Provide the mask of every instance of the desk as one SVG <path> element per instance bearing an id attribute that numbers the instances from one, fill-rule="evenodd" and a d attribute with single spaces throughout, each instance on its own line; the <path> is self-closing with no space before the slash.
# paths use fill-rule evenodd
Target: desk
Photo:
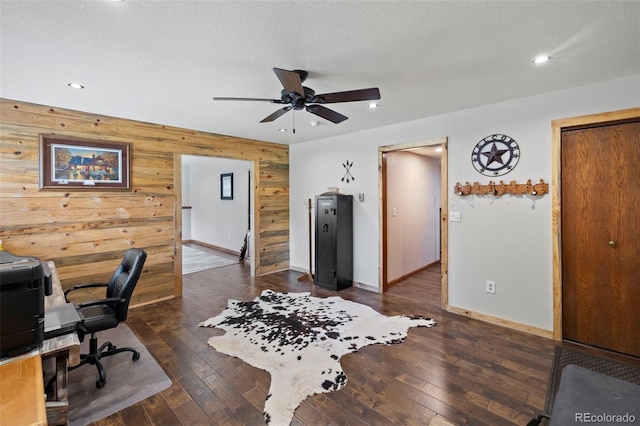
<path id="1" fill-rule="evenodd" d="M 36 355 L 7 362 L 0 366 L 0 398 L 2 402 L 0 406 L 0 423 L 4 424 L 27 425 L 47 425 L 47 420 L 43 387 L 42 364 L 40 356 Z"/>
<path id="2" fill-rule="evenodd" d="M 75 366 L 80 363 L 80 342 L 76 332 L 64 335 L 45 340 L 40 350 L 41 355 L 43 359 L 55 358 L 56 368 L 56 385 L 53 394 L 46 403 L 47 413 L 47 418 L 50 425 L 67 424 L 68 414 L 68 394 L 67 390 L 68 376 L 68 367 Z M 54 262 L 47 262 L 52 274 L 52 295 L 45 297 L 45 309 L 61 304 L 66 303 L 61 283 Z"/>
<path id="3" fill-rule="evenodd" d="M 68 334 L 44 340 L 40 348 L 18 356 L 1 360 L 0 366 L 39 355 L 43 359 L 55 358 L 56 370 L 56 385 L 53 393 L 45 403 L 47 420 L 50 425 L 66 425 L 68 421 L 68 404 L 67 377 L 68 367 L 78 365 L 80 361 L 80 342 L 76 333 Z M 52 295 L 45 297 L 45 309 L 61 304 L 66 303 L 60 280 L 54 262 L 47 262 L 52 274 Z M 44 394 L 44 388 L 42 384 L 40 393 Z"/>

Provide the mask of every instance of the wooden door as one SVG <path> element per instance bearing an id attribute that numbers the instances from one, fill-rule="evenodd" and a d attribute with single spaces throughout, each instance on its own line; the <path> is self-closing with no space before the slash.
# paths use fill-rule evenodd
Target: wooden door
<path id="1" fill-rule="evenodd" d="M 597 127 L 563 130 L 561 142 L 561 201 L 563 338 L 640 357 L 640 120 L 626 123 L 603 124 Z"/>

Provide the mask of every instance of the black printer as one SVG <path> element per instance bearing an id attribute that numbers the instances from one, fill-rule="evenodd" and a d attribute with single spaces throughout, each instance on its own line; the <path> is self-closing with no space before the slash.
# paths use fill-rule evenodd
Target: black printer
<path id="1" fill-rule="evenodd" d="M 17 256 L 5 251 L 0 251 L 0 357 L 13 356 L 27 352 L 40 346 L 44 338 L 44 295 L 50 295 L 52 289 L 51 272 L 46 263 L 42 263 L 38 258 Z"/>

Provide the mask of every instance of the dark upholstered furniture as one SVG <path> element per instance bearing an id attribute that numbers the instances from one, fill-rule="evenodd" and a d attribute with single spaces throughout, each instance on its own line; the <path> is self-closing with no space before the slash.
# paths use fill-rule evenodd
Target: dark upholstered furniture
<path id="1" fill-rule="evenodd" d="M 78 311 L 84 318 L 84 323 L 77 329 L 80 341 L 84 340 L 85 335 L 90 334 L 90 350 L 88 354 L 80 354 L 81 361 L 79 365 L 71 368 L 72 370 L 86 364 L 95 365 L 99 374 L 99 378 L 96 383 L 97 388 L 102 388 L 106 381 L 106 373 L 100 361 L 102 357 L 110 356 L 122 352 L 128 351 L 133 353 L 133 361 L 138 360 L 140 356 L 139 352 L 132 348 L 118 348 L 110 342 L 105 342 L 99 348 L 96 333 L 105 330 L 117 327 L 119 323 L 126 320 L 131 296 L 141 273 L 147 256 L 145 251 L 137 248 L 131 248 L 126 251 L 120 264 L 108 283 L 97 283 L 77 285 L 65 292 L 65 298 L 69 301 L 68 296 L 71 292 L 89 288 L 104 287 L 106 291 L 105 298 L 80 303 L 76 306 Z"/>
<path id="2" fill-rule="evenodd" d="M 550 426 L 559 426 L 578 425 L 584 423 L 610 424 L 633 423 L 640 417 L 640 386 L 571 364 L 563 369 L 560 385 L 555 398 Z"/>
<path id="3" fill-rule="evenodd" d="M 547 425 L 598 424 L 618 424 L 629 423 L 623 416 L 634 417 L 636 423 L 640 417 L 640 365 L 637 359 L 630 357 L 617 357 L 617 362 L 604 352 L 596 356 L 593 352 L 580 347 L 563 344 L 555 347 L 553 362 L 550 373 L 544 412 L 531 419 L 527 426 Z M 615 422 L 605 421 L 612 418 Z"/>

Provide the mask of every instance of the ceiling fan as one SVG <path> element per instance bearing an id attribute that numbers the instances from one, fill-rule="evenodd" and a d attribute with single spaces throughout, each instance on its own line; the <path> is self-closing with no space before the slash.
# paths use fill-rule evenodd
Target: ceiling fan
<path id="1" fill-rule="evenodd" d="M 301 85 L 309 74 L 303 70 L 295 70 L 291 71 L 278 68 L 272 68 L 283 87 L 280 99 L 247 98 L 225 97 L 214 97 L 213 100 L 228 101 L 260 101 L 287 105 L 264 118 L 261 122 L 272 122 L 289 111 L 305 109 L 309 112 L 336 124 L 349 119 L 345 116 L 322 105 L 324 104 L 372 100 L 380 100 L 380 93 L 378 88 L 372 88 L 338 92 L 321 94 L 316 94 L 314 90 Z"/>

